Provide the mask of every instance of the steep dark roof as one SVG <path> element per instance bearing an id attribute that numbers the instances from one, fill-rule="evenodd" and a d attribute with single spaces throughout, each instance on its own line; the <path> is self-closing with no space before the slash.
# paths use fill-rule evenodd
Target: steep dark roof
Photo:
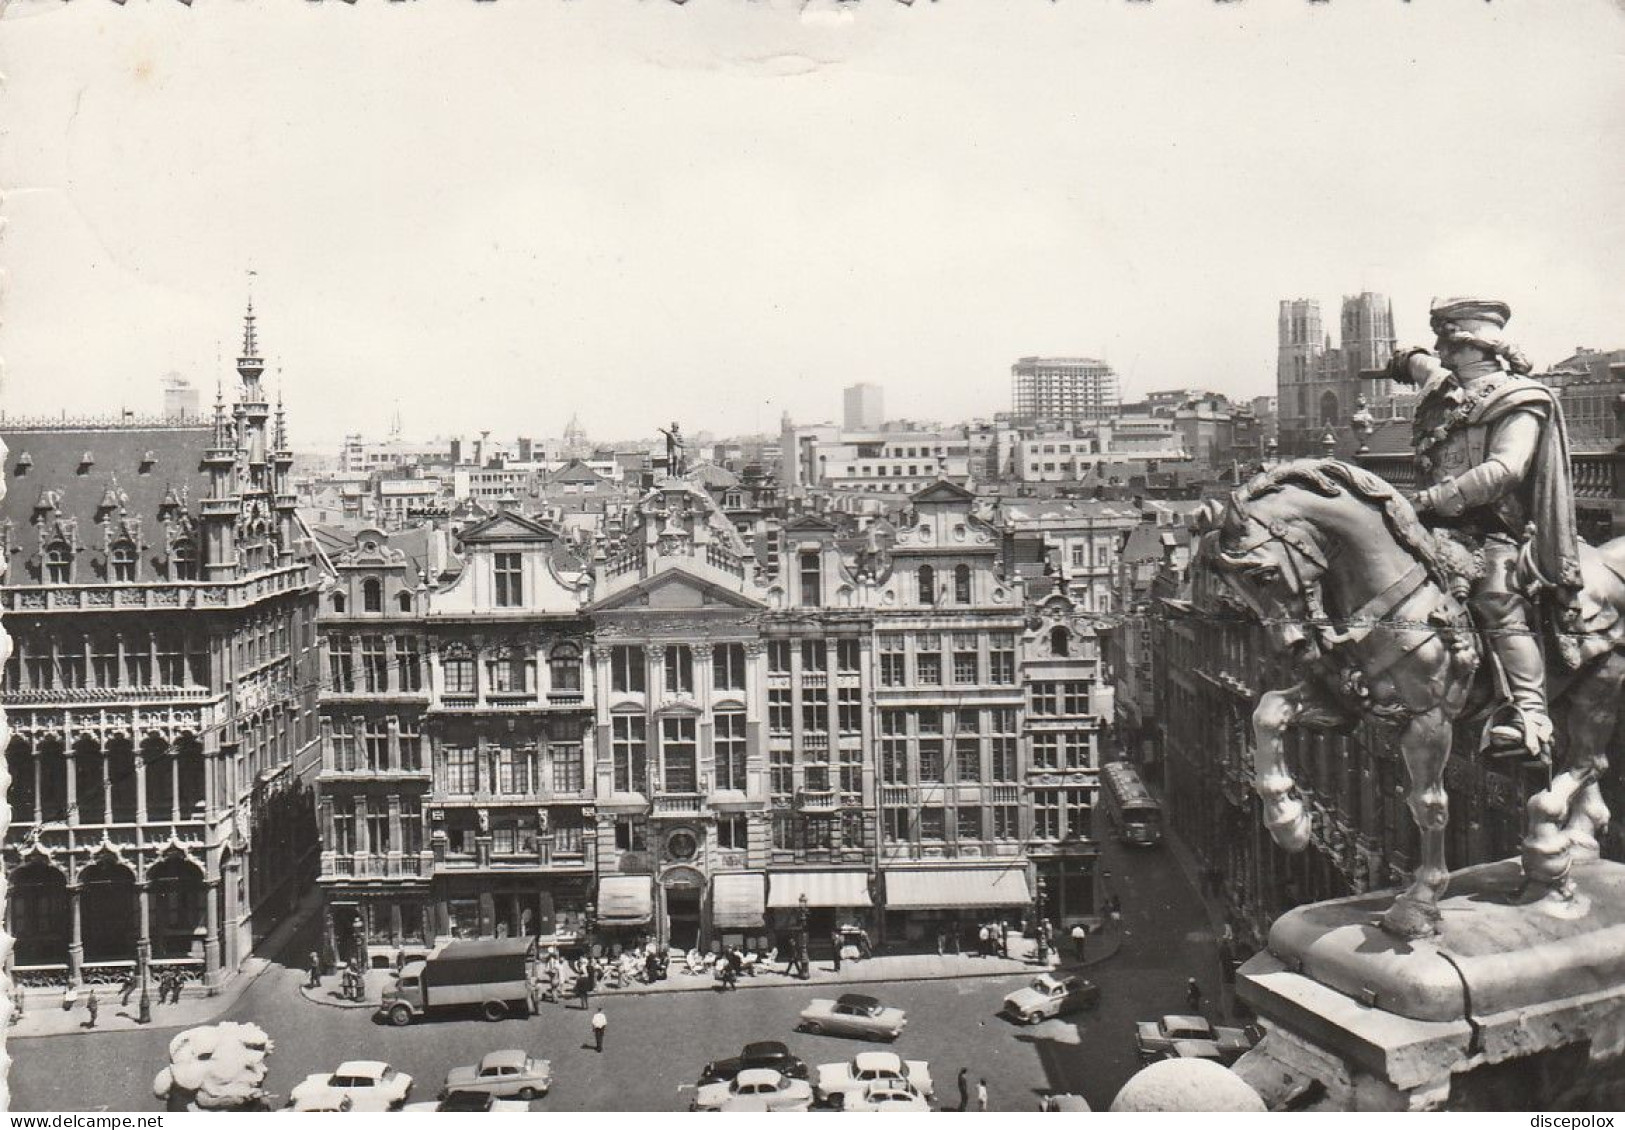
<path id="1" fill-rule="evenodd" d="M 211 427 L 158 426 L 11 430 L 0 420 L 0 435 L 8 449 L 6 463 L 7 493 L 0 505 L 0 517 L 11 552 L 5 582 L 9 587 L 41 584 L 37 570 L 27 566 L 39 556 L 38 530 L 40 521 L 74 523 L 80 548 L 74 575 L 75 583 L 93 583 L 106 577 L 96 566 L 105 567 L 104 520 L 139 519 L 138 582 L 156 581 L 150 558 L 166 553 L 163 516 L 166 498 L 195 519 L 211 487 L 201 461 L 214 436 Z M 54 493 L 55 511 L 35 509 L 46 491 Z"/>

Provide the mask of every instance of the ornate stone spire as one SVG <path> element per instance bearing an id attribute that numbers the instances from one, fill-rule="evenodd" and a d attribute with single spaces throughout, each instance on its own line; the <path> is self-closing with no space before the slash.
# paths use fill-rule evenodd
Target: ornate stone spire
<path id="1" fill-rule="evenodd" d="M 223 393 L 221 383 L 217 378 L 217 390 L 214 414 L 214 446 L 218 449 L 227 447 L 230 441 L 227 432 L 227 426 Z"/>
<path id="2" fill-rule="evenodd" d="M 259 381 L 264 369 L 264 361 L 259 355 L 255 325 L 256 320 L 250 296 L 245 313 L 242 354 L 237 361 L 237 370 L 243 381 L 245 402 L 257 404 L 260 400 Z"/>
<path id="3" fill-rule="evenodd" d="M 274 450 L 283 451 L 287 449 L 287 443 L 285 419 L 285 413 L 282 387 L 279 380 L 275 417 Z"/>

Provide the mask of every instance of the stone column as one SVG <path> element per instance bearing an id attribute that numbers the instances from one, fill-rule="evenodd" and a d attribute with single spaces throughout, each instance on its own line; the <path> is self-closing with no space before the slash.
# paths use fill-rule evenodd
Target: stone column
<path id="1" fill-rule="evenodd" d="M 76 881 L 68 884 L 67 889 L 70 905 L 70 924 L 69 967 L 68 975 L 70 984 L 77 987 L 81 982 L 81 971 L 84 959 L 84 949 L 82 933 L 82 909 L 81 905 L 82 885 Z"/>
<path id="2" fill-rule="evenodd" d="M 150 954 L 151 936 L 150 921 L 151 917 L 150 884 L 144 877 L 137 881 L 135 885 L 138 901 L 138 947 L 146 949 Z"/>
<path id="3" fill-rule="evenodd" d="M 388 823 L 390 842 L 390 851 L 398 853 L 403 850 L 401 798 L 398 794 L 391 794 L 387 799 Z M 398 923 L 396 931 L 398 934 Z"/>
<path id="4" fill-rule="evenodd" d="M 67 741 L 68 734 L 64 733 L 63 758 L 65 766 L 65 787 L 66 821 L 69 826 L 75 826 L 80 822 L 77 806 L 77 756 L 73 745 Z"/>

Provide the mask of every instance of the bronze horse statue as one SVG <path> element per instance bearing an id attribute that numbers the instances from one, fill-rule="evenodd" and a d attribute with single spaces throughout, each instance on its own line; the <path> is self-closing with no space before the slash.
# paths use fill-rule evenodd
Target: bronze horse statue
<path id="1" fill-rule="evenodd" d="M 1304 678 L 1293 686 L 1263 693 L 1253 715 L 1257 749 L 1254 785 L 1273 839 L 1287 851 L 1301 851 L 1309 841 L 1310 821 L 1284 758 L 1283 731 L 1294 726 L 1347 732 L 1365 718 L 1395 726 L 1408 777 L 1407 804 L 1421 833 L 1421 856 L 1411 882 L 1382 917 L 1383 929 L 1405 938 L 1426 937 L 1438 931 L 1438 904 L 1450 878 L 1444 851 L 1449 803 L 1443 778 L 1456 724 L 1486 713 L 1497 701 L 1490 668 L 1463 599 L 1472 556 L 1461 544 L 1423 528 L 1409 500 L 1380 477 L 1334 458 L 1290 462 L 1264 472 L 1203 515 L 1199 566 L 1211 569 L 1263 624 L 1274 647 L 1289 654 Z M 1547 667 L 1560 775 L 1529 803 L 1529 829 L 1523 845 L 1525 885 L 1541 884 L 1552 913 L 1573 913 L 1570 861 L 1598 855 L 1597 836 L 1610 818 L 1599 789 L 1625 671 L 1625 537 L 1598 548 L 1582 545 L 1580 611 Z"/>

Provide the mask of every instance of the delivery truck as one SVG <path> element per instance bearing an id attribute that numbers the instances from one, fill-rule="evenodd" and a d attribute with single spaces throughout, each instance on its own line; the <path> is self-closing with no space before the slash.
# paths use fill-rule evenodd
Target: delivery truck
<path id="1" fill-rule="evenodd" d="M 443 1010 L 477 1008 L 486 1019 L 494 1021 L 509 1015 L 529 1016 L 531 999 L 528 973 L 535 948 L 530 938 L 452 941 L 424 960 L 404 965 L 393 988 L 386 991 L 376 1016 L 398 1026 L 408 1025 L 415 1019 Z"/>

